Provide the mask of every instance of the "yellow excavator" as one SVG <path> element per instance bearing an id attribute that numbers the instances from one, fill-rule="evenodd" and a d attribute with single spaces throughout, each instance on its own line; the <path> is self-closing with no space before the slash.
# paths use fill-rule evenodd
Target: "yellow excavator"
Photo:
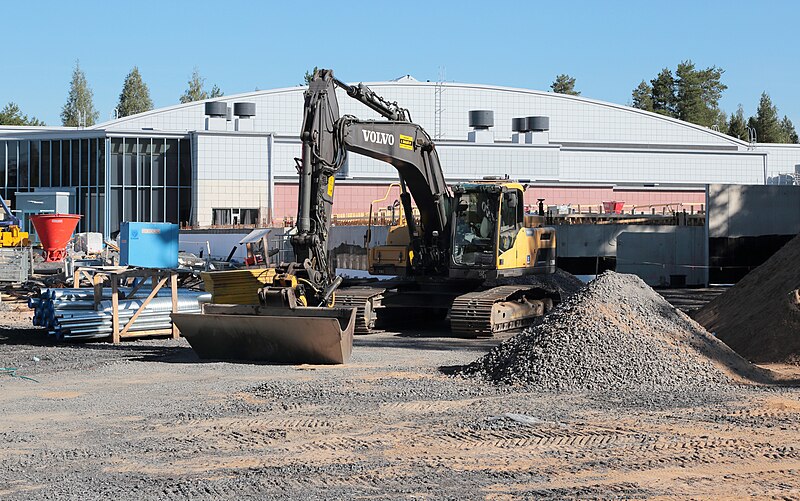
<path id="1" fill-rule="evenodd" d="M 0 248 L 9 247 L 14 247 L 27 246 L 29 242 L 29 233 L 21 231 L 19 218 L 15 217 L 1 196 L 0 199 L 0 208 L 2 208 L 4 216 L 0 221 Z"/>
<path id="2" fill-rule="evenodd" d="M 258 291 L 260 305 L 205 305 L 203 314 L 174 314 L 173 319 L 200 357 L 291 362 L 315 362 L 342 363 L 349 355 L 348 341 L 354 333 L 369 334 L 382 322 L 384 328 L 401 328 L 405 318 L 445 318 L 449 313 L 451 329 L 455 335 L 476 337 L 524 327 L 549 310 L 559 296 L 518 281 L 520 276 L 555 272 L 556 237 L 554 228 L 543 226 L 543 217 L 524 214 L 523 185 L 506 178 L 496 177 L 447 186 L 435 145 L 426 131 L 412 120 L 409 111 L 378 96 L 364 84 L 349 85 L 336 79 L 331 70 L 316 70 L 305 95 L 301 159 L 296 159 L 299 176 L 299 200 L 296 230 L 290 237 L 295 260 L 278 266 L 273 281 Z M 346 287 L 329 262 L 328 243 L 336 176 L 351 152 L 384 161 L 399 171 L 399 205 L 407 216 L 390 230 L 387 244 L 370 249 L 369 260 L 372 273 L 395 276 L 391 280 Z M 385 120 L 364 120 L 349 115 L 339 116 L 336 88 L 380 114 Z"/>

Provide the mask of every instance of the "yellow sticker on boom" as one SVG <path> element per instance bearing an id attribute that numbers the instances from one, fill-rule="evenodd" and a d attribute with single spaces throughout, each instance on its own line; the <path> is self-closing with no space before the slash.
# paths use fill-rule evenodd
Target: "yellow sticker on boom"
<path id="1" fill-rule="evenodd" d="M 327 193 L 329 197 L 333 196 L 335 178 L 331 175 L 328 180 L 327 189 Z"/>
<path id="2" fill-rule="evenodd" d="M 413 150 L 413 138 L 410 136 L 408 136 L 400 134 L 399 137 L 399 147 L 403 149 L 412 150 Z"/>

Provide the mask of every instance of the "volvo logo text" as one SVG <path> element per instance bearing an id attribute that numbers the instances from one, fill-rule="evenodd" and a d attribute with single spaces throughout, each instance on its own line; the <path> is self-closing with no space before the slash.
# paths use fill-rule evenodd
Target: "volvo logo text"
<path id="1" fill-rule="evenodd" d="M 392 134 L 373 131 L 367 130 L 362 130 L 364 141 L 373 143 L 377 144 L 381 144 L 394 145 L 395 141 L 394 137 Z"/>

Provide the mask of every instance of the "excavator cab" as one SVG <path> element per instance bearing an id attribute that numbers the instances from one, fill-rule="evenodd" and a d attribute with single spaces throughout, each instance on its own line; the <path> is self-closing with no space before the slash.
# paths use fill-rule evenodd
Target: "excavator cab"
<path id="1" fill-rule="evenodd" d="M 521 184 L 513 182 L 487 182 L 483 181 L 454 186 L 455 208 L 453 215 L 452 257 L 450 273 L 451 278 L 476 279 L 492 279 L 538 273 L 552 273 L 555 268 L 555 229 L 541 226 L 541 219 L 525 216 L 523 202 L 524 188 Z"/>

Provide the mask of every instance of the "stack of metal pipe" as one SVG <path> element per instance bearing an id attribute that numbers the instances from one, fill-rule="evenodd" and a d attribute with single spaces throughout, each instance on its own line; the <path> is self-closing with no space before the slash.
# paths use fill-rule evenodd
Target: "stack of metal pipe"
<path id="1" fill-rule="evenodd" d="M 49 328 L 47 332 L 58 340 L 82 340 L 107 338 L 112 334 L 113 311 L 110 288 L 104 288 L 98 310 L 94 309 L 94 289 L 43 289 L 39 298 L 30 298 L 27 306 L 34 310 L 33 325 Z M 133 324 L 129 327 L 128 332 L 137 332 L 172 328 L 170 314 L 172 310 L 171 292 L 167 287 L 160 290 L 139 315 Z M 141 308 L 149 291 L 138 291 L 135 297 L 126 297 L 130 294 L 131 288 L 119 288 L 118 318 L 120 331 L 127 326 L 134 314 Z M 210 301 L 212 297 L 209 293 L 178 289 L 177 311 L 189 313 L 200 312 L 200 303 Z"/>

